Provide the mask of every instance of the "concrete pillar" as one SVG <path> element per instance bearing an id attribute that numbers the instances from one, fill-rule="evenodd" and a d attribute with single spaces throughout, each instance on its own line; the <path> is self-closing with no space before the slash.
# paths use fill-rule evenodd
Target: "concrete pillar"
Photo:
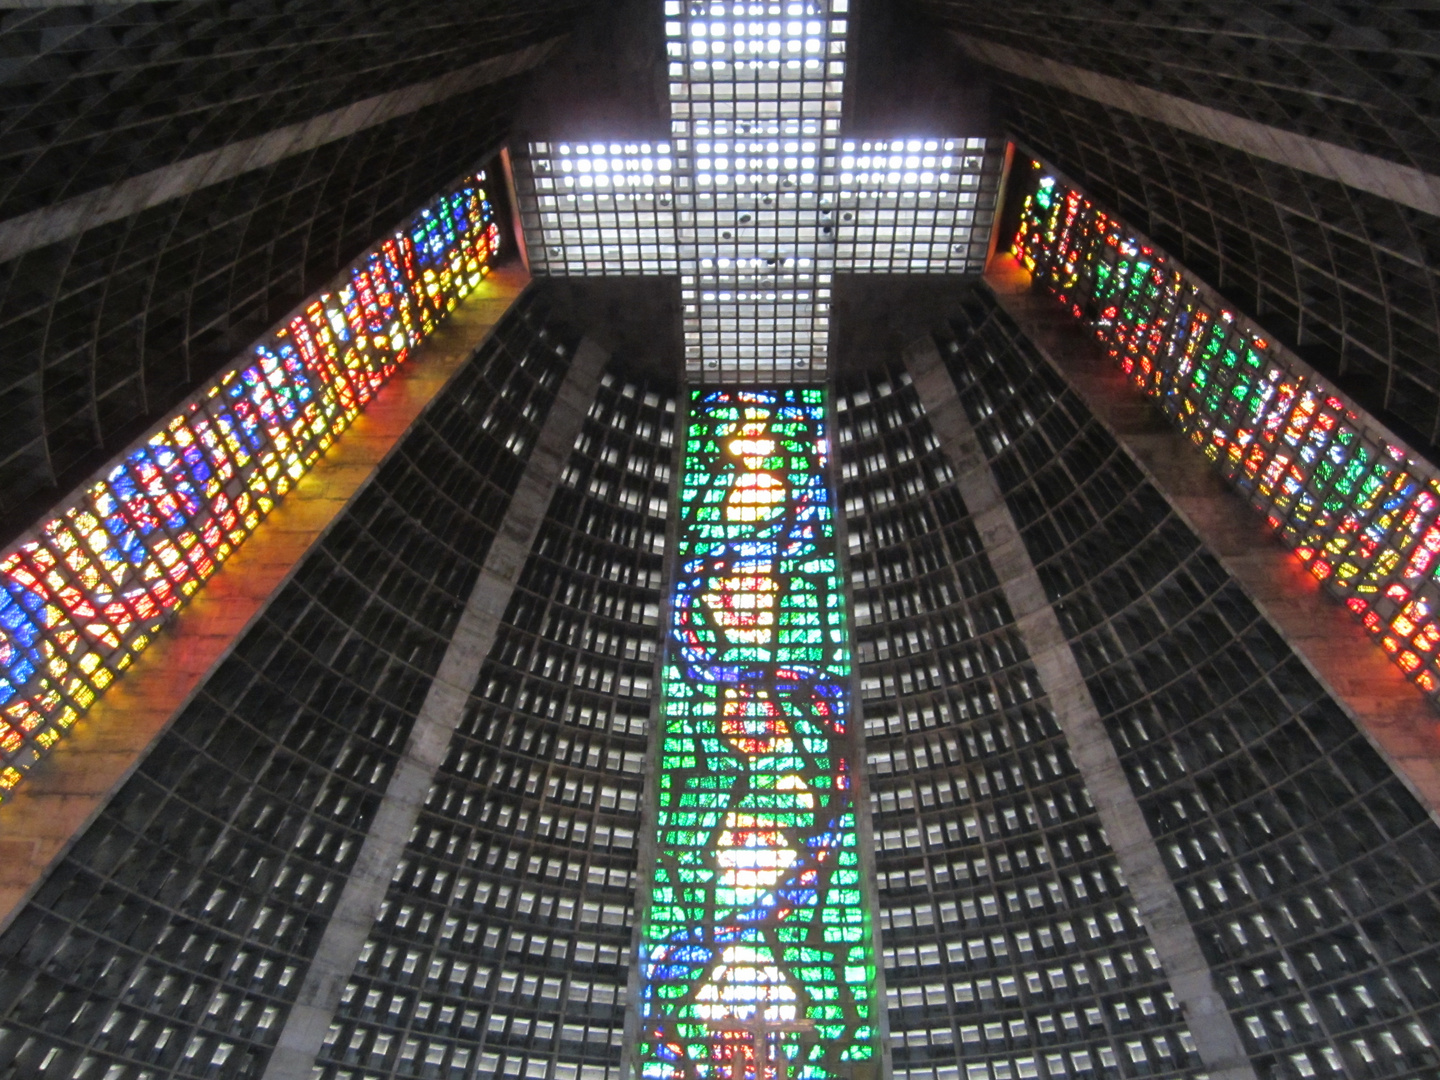
<path id="1" fill-rule="evenodd" d="M 505 611 L 595 394 L 608 352 L 587 338 L 579 346 L 542 426 L 537 441 L 432 684 L 418 714 L 409 739 L 277 1041 L 263 1080 L 308 1080 L 348 978 L 352 974 L 430 788 L 504 618 Z"/>
<path id="2" fill-rule="evenodd" d="M 199 688 L 220 665 L 254 621 L 418 417 L 525 289 L 528 276 L 501 268 L 462 301 L 325 454 L 191 600 L 141 657 L 75 725 L 57 751 L 38 762 L 0 808 L 0 930 L 6 929 Z"/>
<path id="3" fill-rule="evenodd" d="M 1203 454 L 1130 381 L 1084 327 L 1048 294 L 1031 291 L 1029 276 L 1009 259 L 996 259 L 986 278 L 1002 307 L 1245 592 L 1248 597 L 1438 824 L 1440 820 L 1440 729 L 1434 708 L 1356 619 L 1272 533 L 1263 516 L 1238 495 Z"/>
<path id="4" fill-rule="evenodd" d="M 905 351 L 905 362 L 933 430 L 956 473 L 956 485 L 973 520 L 1074 761 L 1089 792 L 1130 891 L 1212 1080 L 1256 1080 L 1255 1074 L 1181 902 L 1058 619 L 1055 614 L 936 345 L 928 337 Z"/>

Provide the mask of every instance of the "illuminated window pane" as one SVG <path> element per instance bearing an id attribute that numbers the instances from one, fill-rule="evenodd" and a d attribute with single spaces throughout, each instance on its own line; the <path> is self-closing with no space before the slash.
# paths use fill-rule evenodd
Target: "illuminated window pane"
<path id="1" fill-rule="evenodd" d="M 319 293 L 295 316 L 252 347 L 249 357 L 191 397 L 188 404 L 59 514 L 0 557 L 0 789 L 8 792 L 151 641 L 166 619 L 196 592 L 365 407 L 421 341 L 488 273 L 501 239 L 481 173 L 420 211 L 408 224 L 354 263 L 337 292 Z"/>
<path id="2" fill-rule="evenodd" d="M 516 161 L 516 178 L 532 271 L 552 275 L 679 275 L 687 379 L 695 384 L 817 383 L 826 376 L 832 282 L 836 273 L 979 273 L 983 268 L 1003 154 L 983 138 L 916 138 L 862 141 L 840 139 L 849 18 L 847 0 L 774 0 L 742 6 L 672 0 L 665 5 L 671 115 L 669 142 L 532 142 Z"/>
<path id="3" fill-rule="evenodd" d="M 1013 247 L 1016 256 L 1077 317 L 1083 317 L 1134 384 L 1152 397 L 1266 518 L 1270 526 L 1329 590 L 1349 607 L 1407 676 L 1435 700 L 1439 699 L 1440 586 L 1433 577 L 1440 551 L 1440 477 L 1290 352 L 1277 348 L 1246 318 L 1213 302 L 1209 290 L 1081 193 L 1044 174 L 1038 162 Z"/>
<path id="4" fill-rule="evenodd" d="M 797 1076 L 822 1080 L 872 1056 L 875 978 L 868 912 L 861 899 L 849 749 L 851 659 L 846 607 L 838 571 L 831 497 L 827 482 L 824 390 L 792 387 L 764 391 L 698 390 L 693 393 L 685 455 L 677 567 L 662 686 L 664 724 L 658 821 L 658 858 L 645 934 L 641 1007 L 643 1075 L 654 1080 L 755 1078 L 784 1058 Z"/>

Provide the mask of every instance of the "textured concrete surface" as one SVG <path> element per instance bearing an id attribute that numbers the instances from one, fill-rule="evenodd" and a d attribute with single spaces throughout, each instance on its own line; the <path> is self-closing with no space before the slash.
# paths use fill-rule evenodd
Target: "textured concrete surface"
<path id="1" fill-rule="evenodd" d="M 974 431 L 958 399 L 954 384 L 932 339 L 925 338 L 906 351 L 906 364 L 933 429 L 955 470 L 957 487 L 975 524 L 1076 765 L 1085 784 L 1170 985 L 1186 1017 L 1200 1055 L 1214 1080 L 1255 1080 L 1255 1075 L 1222 997 L 1218 993 L 1192 927 L 1079 668 Z"/>
<path id="2" fill-rule="evenodd" d="M 327 927 L 264 1073 L 264 1080 L 300 1080 L 311 1076 L 314 1062 L 430 788 L 504 618 L 505 610 L 596 392 L 608 352 L 586 338 L 578 348 L 540 432 L 531 455 L 415 723 L 412 733 Z"/>
<path id="3" fill-rule="evenodd" d="M 50 8 L 69 7 L 79 6 L 80 0 L 0 0 L 0 11 L 7 10 L 41 10 Z M 150 0 L 150 2 L 175 3 L 184 2 L 184 0 Z"/>
<path id="4" fill-rule="evenodd" d="M 969 35 L 954 32 L 953 37 L 970 56 L 983 63 L 1020 77 L 1035 80 L 1144 118 L 1160 122 L 1269 161 L 1333 180 L 1433 215 L 1440 214 L 1440 176 L 1305 135 L 1287 131 L 1182 98 Z"/>
<path id="5" fill-rule="evenodd" d="M 523 290 L 529 279 L 517 270 L 501 270 L 461 304 L 292 491 L 127 672 L 74 727 L 67 738 L 29 772 L 23 784 L 0 807 L 0 928 L 4 928 L 81 830 L 132 771 L 155 738 L 227 652 L 269 598 L 420 413 Z"/>
<path id="6" fill-rule="evenodd" d="M 1249 595 L 1258 608 L 1353 720 L 1431 814 L 1440 823 L 1440 716 L 1340 602 L 1330 596 L 1268 528 L 1261 515 L 1243 500 L 1184 436 L 1126 378 L 1076 322 L 1049 297 L 1029 290 L 1029 276 L 1008 256 L 998 256 L 986 276 L 1007 311 L 1070 384 Z"/>
<path id="7" fill-rule="evenodd" d="M 213 185 L 440 102 L 483 85 L 494 83 L 532 69 L 546 58 L 561 39 L 557 38 L 504 55 L 483 60 L 443 76 L 378 95 L 210 152 L 191 157 L 0 222 L 0 262 Z"/>

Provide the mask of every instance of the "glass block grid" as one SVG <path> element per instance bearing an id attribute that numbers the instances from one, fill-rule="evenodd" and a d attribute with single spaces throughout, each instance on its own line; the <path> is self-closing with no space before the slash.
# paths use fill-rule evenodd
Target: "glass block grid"
<path id="1" fill-rule="evenodd" d="M 0 1075 L 39 1080 L 259 1080 L 371 830 L 420 710 L 575 350 L 576 340 L 541 288 L 518 298 L 420 416 L 211 674 L 0 935 Z M 392 1033 L 391 1063 L 409 1052 L 407 1025 L 428 1035 L 465 1020 L 445 1013 L 439 982 L 454 980 L 456 968 L 433 973 L 423 921 L 403 944 L 387 940 L 367 970 L 394 969 L 407 1010 Z M 466 855 L 463 847 L 408 865 L 416 919 L 431 920 L 446 884 L 467 901 L 476 885 L 450 869 Z M 484 956 L 450 924 L 433 927 L 472 963 Z M 439 778 L 425 813 L 461 816 Z M 416 842 L 435 853 L 435 834 L 425 828 Z M 393 996 L 376 1006 L 381 1018 L 395 1015 Z M 376 1068 L 346 1078 L 396 1074 Z M 410 1020 L 430 1012 L 428 1030 Z M 429 1044 L 415 1068 L 428 1070 Z M 434 1072 L 401 1073 L 415 1080 Z"/>
<path id="2" fill-rule="evenodd" d="M 662 678 L 663 723 L 656 865 L 644 928 L 640 1048 L 643 1075 L 653 1080 L 834 1077 L 875 1056 L 872 1022 L 876 983 L 868 908 L 862 896 L 851 765 L 849 629 L 836 553 L 823 390 L 815 388 L 693 391 L 679 503 L 678 569 Z"/>
<path id="3" fill-rule="evenodd" d="M 692 147 L 693 196 L 681 206 L 678 223 L 682 245 L 693 243 L 703 262 L 685 267 L 681 278 L 687 374 L 692 381 L 812 381 L 823 378 L 827 345 L 830 285 L 835 267 L 832 176 L 843 102 L 847 0 L 735 4 L 670 1 L 666 5 L 673 135 Z"/>
<path id="4" fill-rule="evenodd" d="M 326 1038 L 312 1080 L 395 1078 L 620 1080 L 640 847 L 642 784 L 659 638 L 667 493 L 671 483 L 677 401 L 626 377 L 618 366 L 605 374 L 563 471 L 462 720 L 440 766 L 401 864 L 369 933 Z"/>
<path id="5" fill-rule="evenodd" d="M 673 275 L 679 272 L 674 217 L 675 157 L 668 143 L 535 143 L 515 161 L 517 190 L 522 193 L 522 220 L 526 233 L 531 272 L 552 276 Z"/>
<path id="6" fill-rule="evenodd" d="M 531 144 L 515 165 L 524 228 L 534 271 L 549 274 L 678 274 L 681 286 L 687 376 L 690 382 L 727 385 L 822 382 L 826 371 L 831 286 L 835 273 L 980 273 L 1004 155 L 979 138 L 841 142 L 848 0 L 769 0 L 743 3 L 665 0 L 671 127 L 670 143 Z"/>
<path id="7" fill-rule="evenodd" d="M 855 615 L 854 643 L 864 731 L 893 1080 L 1067 1080 L 1071 1077 L 1195 1077 L 1204 1073 L 1195 1043 L 1059 725 L 1023 642 L 976 524 L 906 370 L 878 365 L 837 394 L 836 442 Z"/>
<path id="8" fill-rule="evenodd" d="M 990 217 L 987 213 L 977 222 L 977 210 L 993 207 L 1004 155 L 998 147 L 987 152 L 984 138 L 964 139 L 899 139 L 887 141 L 843 141 L 839 160 L 838 189 L 839 238 L 836 245 L 836 262 L 853 273 L 981 273 L 987 252 Z"/>
<path id="9" fill-rule="evenodd" d="M 1439 626 L 1433 614 L 1440 606 L 1440 585 L 1434 580 L 1440 554 L 1440 476 L 1300 361 L 1268 340 L 1263 330 L 1223 305 L 1187 272 L 1038 163 L 1014 242 L 1015 256 L 1096 334 L 1136 385 L 1148 393 L 1250 501 L 1315 577 L 1346 604 L 1415 684 L 1440 701 Z"/>
<path id="10" fill-rule="evenodd" d="M 482 171 L 420 211 L 406 225 L 355 262 L 333 292 L 320 293 L 252 348 L 247 358 L 191 397 L 179 411 L 0 559 L 0 791 L 9 791 L 148 644 L 167 619 L 192 596 L 341 433 L 449 310 L 484 278 L 500 241 Z"/>
<path id="11" fill-rule="evenodd" d="M 1071 648 L 1173 883 L 1256 1076 L 1284 1080 L 1433 1077 L 1440 1066 L 1440 889 L 1437 824 L 1124 450 L 983 286 L 960 291 L 949 325 L 935 340 Z M 1135 1028 L 1154 1019 L 1132 1003 L 1120 1060 L 1128 1077 L 1161 1074 L 1152 1047 L 1148 1059 L 1134 1053 Z M 1115 999 L 1102 982 L 1103 996 L 1084 1003 L 1112 1010 Z"/>

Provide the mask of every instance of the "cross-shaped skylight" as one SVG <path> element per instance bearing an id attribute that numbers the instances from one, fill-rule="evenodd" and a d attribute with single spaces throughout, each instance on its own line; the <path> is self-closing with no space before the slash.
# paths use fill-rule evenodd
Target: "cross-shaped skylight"
<path id="1" fill-rule="evenodd" d="M 683 297 L 686 374 L 691 383 L 821 382 L 826 374 L 831 284 L 835 273 L 979 273 L 983 266 L 1002 156 L 982 138 L 898 137 L 886 140 L 854 140 L 841 136 L 848 0 L 772 0 L 756 3 L 665 0 L 672 139 L 668 142 L 532 142 L 517 162 L 516 179 L 532 273 L 543 275 L 679 275 Z"/>

